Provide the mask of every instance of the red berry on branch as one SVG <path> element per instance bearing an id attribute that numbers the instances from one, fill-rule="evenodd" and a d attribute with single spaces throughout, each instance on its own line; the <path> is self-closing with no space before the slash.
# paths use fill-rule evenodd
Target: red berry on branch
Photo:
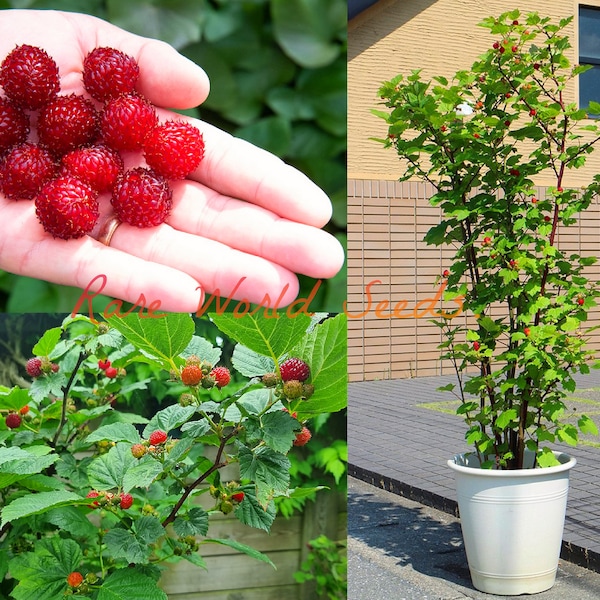
<path id="1" fill-rule="evenodd" d="M 79 587 L 84 580 L 84 579 L 81 573 L 77 572 L 71 572 L 67 577 L 67 582 L 69 586 L 74 588 Z"/>
<path id="2" fill-rule="evenodd" d="M 297 434 L 293 443 L 294 446 L 303 446 L 307 444 L 310 440 L 312 436 L 311 432 L 305 425 L 301 431 Z"/>
<path id="3" fill-rule="evenodd" d="M 160 429 L 153 431 L 150 435 L 148 439 L 149 443 L 154 446 L 162 444 L 167 440 L 167 433 L 164 431 Z"/>
<path id="4" fill-rule="evenodd" d="M 134 500 L 132 495 L 128 493 L 122 493 L 120 496 L 120 508 L 125 510 L 129 509 L 132 505 Z"/>
<path id="5" fill-rule="evenodd" d="M 5 419 L 5 423 L 8 428 L 13 429 L 20 427 L 22 421 L 21 416 L 17 413 L 12 412 L 8 414 Z"/>
<path id="6" fill-rule="evenodd" d="M 215 380 L 215 384 L 218 388 L 222 388 L 229 384 L 231 377 L 229 369 L 225 367 L 221 366 L 215 368 L 211 370 L 210 374 Z"/>

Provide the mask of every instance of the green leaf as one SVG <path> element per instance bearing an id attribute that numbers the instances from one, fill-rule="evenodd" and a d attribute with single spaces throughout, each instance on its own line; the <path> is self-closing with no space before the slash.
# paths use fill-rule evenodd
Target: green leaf
<path id="1" fill-rule="evenodd" d="M 17 411 L 29 403 L 30 398 L 28 390 L 15 387 L 6 394 L 0 394 L 0 408 L 15 411 Z"/>
<path id="2" fill-rule="evenodd" d="M 245 493 L 245 500 L 237 506 L 235 510 L 235 515 L 242 523 L 251 527 L 269 532 L 276 516 L 276 509 L 274 503 L 270 503 L 264 508 L 258 501 L 252 490 L 247 489 L 247 485 L 244 489 Z"/>
<path id="3" fill-rule="evenodd" d="M 578 421 L 578 426 L 581 432 L 585 434 L 598 435 L 598 429 L 595 423 L 591 418 L 586 415 L 582 415 Z"/>
<path id="4" fill-rule="evenodd" d="M 137 537 L 130 531 L 118 528 L 113 528 L 106 533 L 104 537 L 104 541 L 107 547 L 107 551 L 116 559 L 120 558 L 124 559 L 129 563 L 146 563 L 150 553 L 150 549 L 147 543 Z"/>
<path id="5" fill-rule="evenodd" d="M 137 461 L 127 469 L 123 477 L 122 487 L 124 492 L 128 492 L 135 488 L 148 488 L 153 482 L 163 471 L 163 467 L 159 461 L 149 455 L 146 455 Z"/>
<path id="6" fill-rule="evenodd" d="M 578 434 L 577 430 L 574 426 L 570 425 L 565 425 L 557 429 L 557 435 L 560 440 L 572 446 L 576 446 L 578 441 Z"/>
<path id="7" fill-rule="evenodd" d="M 49 356 L 52 352 L 60 339 L 62 334 L 62 327 L 56 327 L 46 331 L 40 339 L 34 346 L 32 350 L 33 355 L 38 356 Z"/>
<path id="8" fill-rule="evenodd" d="M 255 549 L 231 539 L 224 539 L 210 538 L 203 541 L 203 543 L 214 543 L 223 545 L 229 547 L 247 555 L 258 560 L 266 563 L 270 565 L 276 570 L 276 565 L 264 554 Z"/>
<path id="9" fill-rule="evenodd" d="M 551 450 L 545 447 L 537 456 L 537 462 L 539 466 L 543 468 L 555 466 L 558 466 L 560 463 Z"/>
<path id="10" fill-rule="evenodd" d="M 100 427 L 89 435 L 85 440 L 86 443 L 93 443 L 98 441 L 107 440 L 115 442 L 128 442 L 131 444 L 139 443 L 141 440 L 140 436 L 137 430 L 133 425 L 126 423 L 112 423 L 114 424 L 105 425 Z"/>
<path id="11" fill-rule="evenodd" d="M 271 8 L 273 23 L 273 34 L 287 55 L 300 65 L 312 69 L 324 66 L 330 63 L 339 55 L 341 48 L 336 38 L 339 31 L 345 27 L 345 7 L 342 3 L 336 2 L 324 3 L 319 0 L 271 0 Z"/>
<path id="12" fill-rule="evenodd" d="M 218 363 L 221 357 L 221 348 L 213 346 L 211 342 L 202 337 L 194 335 L 188 345 L 182 353 L 182 356 L 186 358 L 193 355 L 214 365 Z"/>
<path id="13" fill-rule="evenodd" d="M 146 426 L 143 432 L 143 437 L 148 438 L 151 433 L 157 429 L 161 429 L 168 433 L 170 431 L 179 427 L 189 420 L 196 411 L 195 406 L 182 406 L 178 404 L 173 404 L 164 409 L 158 411 Z"/>
<path id="14" fill-rule="evenodd" d="M 165 530 L 161 524 L 160 520 L 156 517 L 152 516 L 144 516 L 135 521 L 135 530 L 137 538 L 141 540 L 147 544 L 151 544 L 156 542 L 165 534 Z"/>
<path id="15" fill-rule="evenodd" d="M 56 536 L 38 541 L 33 552 L 17 555 L 10 563 L 9 567 L 12 577 L 20 581 L 11 594 L 17 600 L 55 600 L 62 597 L 67 587 L 66 577 L 72 572 L 77 570 L 83 558 L 82 552 L 78 544 L 74 540 L 64 539 Z"/>
<path id="16" fill-rule="evenodd" d="M 266 506 L 275 494 L 285 494 L 289 485 L 290 477 L 289 473 L 290 463 L 287 457 L 264 446 L 259 446 L 253 450 L 241 445 L 239 452 L 240 475 L 242 479 L 249 479 L 256 483 L 257 497 L 262 506 Z"/>
<path id="17" fill-rule="evenodd" d="M 502 431 L 509 426 L 512 421 L 516 419 L 518 414 L 516 409 L 508 409 L 500 413 L 496 419 L 495 424 L 496 428 Z"/>
<path id="18" fill-rule="evenodd" d="M 277 318 L 267 318 L 261 312 L 254 315 L 249 314 L 241 318 L 229 313 L 217 314 L 212 312 L 210 316 L 220 330 L 234 340 L 262 355 L 276 359 L 288 352 L 292 347 L 302 339 L 310 322 L 310 318 L 302 312 L 293 318 L 287 317 L 283 314 L 278 314 Z"/>
<path id="19" fill-rule="evenodd" d="M 158 588 L 156 581 L 149 577 L 140 573 L 133 568 L 127 568 L 118 570 L 108 576 L 102 585 L 98 593 L 97 600 L 168 600 L 167 594 Z"/>
<path id="20" fill-rule="evenodd" d="M 248 348 L 241 344 L 236 344 L 232 357 L 232 364 L 236 371 L 247 377 L 252 377 L 261 376 L 267 373 L 271 373 L 275 371 L 275 364 L 273 359 Z"/>
<path id="21" fill-rule="evenodd" d="M 261 420 L 262 424 L 262 431 L 264 443 L 273 450 L 284 454 L 288 452 L 291 448 L 296 435 L 295 429 L 298 429 L 298 421 L 289 414 L 283 411 L 277 410 L 278 411 L 269 412 L 264 415 Z"/>
<path id="22" fill-rule="evenodd" d="M 193 337 L 195 328 L 194 321 L 190 315 L 181 313 L 169 313 L 159 318 L 141 318 L 137 312 L 121 318 L 114 316 L 107 319 L 110 325 L 119 331 L 131 343 L 162 367 L 168 370 L 172 367 L 172 361 L 186 349 Z"/>
<path id="23" fill-rule="evenodd" d="M 173 523 L 174 532 L 181 537 L 190 535 L 194 536 L 199 535 L 204 536 L 208 533 L 209 523 L 208 513 L 200 507 L 193 507 L 185 514 L 180 514 Z"/>
<path id="24" fill-rule="evenodd" d="M 124 478 L 129 469 L 137 464 L 137 459 L 131 454 L 131 446 L 126 443 L 119 443 L 110 449 L 108 453 L 101 455 L 93 460 L 90 464 L 88 470 L 88 476 L 90 484 L 93 488 L 106 491 L 117 488 L 122 489 L 124 482 Z"/>
<path id="25" fill-rule="evenodd" d="M 19 497 L 14 500 L 2 509 L 2 526 L 17 519 L 43 513 L 60 506 L 83 504 L 88 503 L 85 499 L 78 495 L 67 491 L 52 491 L 48 492 L 42 492 Z"/>
<path id="26" fill-rule="evenodd" d="M 73 506 L 66 506 L 53 509 L 47 513 L 46 520 L 60 529 L 70 534 L 75 537 L 88 538 L 92 538 L 96 536 L 98 531 L 97 527 L 88 519 L 85 513 Z"/>
<path id="27" fill-rule="evenodd" d="M 314 385 L 314 395 L 297 407 L 298 418 L 302 420 L 321 413 L 334 412 L 341 410 L 347 406 L 347 348 L 346 317 L 343 313 L 322 322 L 306 335 L 294 349 L 293 353 L 304 360 L 309 364 L 311 371 L 310 383 Z"/>

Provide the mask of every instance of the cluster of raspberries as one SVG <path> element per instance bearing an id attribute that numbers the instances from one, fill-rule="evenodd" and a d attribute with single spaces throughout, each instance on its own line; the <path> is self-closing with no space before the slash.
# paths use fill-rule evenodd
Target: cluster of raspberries
<path id="1" fill-rule="evenodd" d="M 9 53 L 0 66 L 0 84 L 4 92 L 0 100 L 0 191 L 12 200 L 34 200 L 37 216 L 45 231 L 58 238 L 69 239 L 81 237 L 94 229 L 99 217 L 98 195 L 108 192 L 115 215 L 120 221 L 139 227 L 153 227 L 165 221 L 172 207 L 172 192 L 168 180 L 183 179 L 197 168 L 204 156 L 204 141 L 201 133 L 186 121 L 170 120 L 160 123 L 155 107 L 135 89 L 139 74 L 139 66 L 135 59 L 113 48 L 97 47 L 84 59 L 82 77 L 87 95 L 60 93 L 59 70 L 54 60 L 41 48 L 24 44 Z M 142 154 L 146 165 L 125 170 L 123 157 L 134 153 Z"/>

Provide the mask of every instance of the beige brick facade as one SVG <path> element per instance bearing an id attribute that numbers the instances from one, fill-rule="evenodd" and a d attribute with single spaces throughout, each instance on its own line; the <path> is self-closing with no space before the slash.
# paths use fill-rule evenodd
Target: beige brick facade
<path id="1" fill-rule="evenodd" d="M 490 44 L 490 34 L 476 25 L 482 18 L 518 7 L 524 12 L 536 11 L 556 19 L 578 13 L 579 3 L 565 0 L 533 0 L 510 3 L 499 0 L 381 0 L 349 23 L 348 82 L 349 89 L 348 130 L 349 149 L 348 162 L 348 265 L 349 371 L 351 381 L 431 375 L 448 372 L 449 366 L 440 363 L 437 345 L 440 341 L 439 330 L 428 321 L 434 312 L 443 308 L 433 301 L 439 291 L 438 277 L 450 255 L 448 251 L 426 246 L 422 241 L 423 235 L 439 218 L 439 213 L 428 205 L 429 188 L 421 182 L 397 183 L 401 167 L 393 151 L 384 149 L 369 138 L 385 136 L 386 124 L 369 112 L 378 104 L 377 90 L 381 83 L 400 73 L 407 74 L 418 68 L 422 69 L 424 78 L 440 75 L 451 76 L 460 68 L 467 68 Z M 580 224 L 562 235 L 561 242 L 581 254 L 600 256 L 600 205 L 595 202 Z M 596 151 L 584 169 L 569 174 L 568 187 L 579 187 L 600 170 L 600 151 Z M 577 63 L 577 17 L 570 30 L 573 51 L 572 63 Z M 549 182 L 542 176 L 537 179 L 538 196 L 542 197 Z M 600 280 L 600 267 L 596 266 L 588 274 Z M 600 0 L 587 1 L 584 6 L 600 6 Z M 578 89 L 567 90 L 574 102 L 577 97 Z M 590 342 L 600 349 L 600 336 Z"/>

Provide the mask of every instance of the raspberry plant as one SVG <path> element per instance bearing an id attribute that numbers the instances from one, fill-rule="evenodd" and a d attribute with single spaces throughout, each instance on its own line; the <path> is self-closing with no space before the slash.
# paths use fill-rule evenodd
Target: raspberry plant
<path id="1" fill-rule="evenodd" d="M 224 544 L 272 565 L 269 557 L 234 540 L 210 537 L 211 515 L 232 513 L 242 525 L 269 531 L 276 515 L 275 499 L 303 497 L 315 489 L 290 489 L 290 461 L 287 456 L 298 433 L 314 418 L 346 407 L 345 317 L 268 318 L 261 316 L 210 315 L 223 335 L 236 342 L 231 361 L 237 373 L 236 380 L 221 388 L 210 374 L 221 358 L 221 349 L 195 333 L 194 320 L 188 315 L 173 314 L 149 320 L 135 314 L 98 323 L 83 315 L 65 318 L 61 326 L 46 331 L 33 349 L 34 357 L 51 367 L 37 371 L 29 389 L 0 387 L 0 412 L 22 418 L 18 429 L 0 423 L 0 476 L 1 512 L 0 571 L 3 577 L 2 593 L 16 599 L 54 600 L 66 595 L 93 600 L 161 600 L 167 597 L 160 587 L 160 565 L 177 560 L 187 560 L 203 568 L 202 549 L 208 543 Z M 126 371 L 141 362 L 169 373 L 169 384 L 183 390 L 179 402 L 157 411 L 150 419 L 116 409 L 115 398 L 137 388 L 151 387 L 152 379 L 124 383 Z M 280 364 L 292 355 L 311 365 L 310 394 L 287 398 L 278 372 Z M 201 385 L 184 386 L 180 375 L 188 364 L 198 364 L 207 373 Z M 221 470 L 234 462 L 239 466 L 239 478 L 229 482 L 221 477 Z M 113 378 L 105 374 L 110 368 L 117 372 Z"/>
<path id="2" fill-rule="evenodd" d="M 594 102 L 580 109 L 571 97 L 576 78 L 590 67 L 570 64 L 571 46 L 565 31 L 573 18 L 562 19 L 557 25 L 539 14 L 510 11 L 481 23 L 493 36 L 487 51 L 467 70 L 457 72 L 452 81 L 440 76 L 425 82 L 417 70 L 408 76 L 400 75 L 382 85 L 380 94 L 387 110 L 373 111 L 389 125 L 385 146 L 395 150 L 405 166 L 402 181 L 415 176 L 430 183 L 436 190 L 429 202 L 442 210 L 442 221 L 430 229 L 425 238 L 427 244 L 452 246 L 456 251 L 451 268 L 443 274 L 447 281 L 446 300 L 463 297 L 463 308 L 474 317 L 466 326 L 447 319 L 436 322 L 445 334 L 443 357 L 452 360 L 458 376 L 458 387 L 448 386 L 462 399 L 458 412 L 467 420 L 467 438 L 485 467 L 523 469 L 526 448 L 535 453 L 538 465 L 547 466 L 557 463 L 548 445 L 558 441 L 576 445 L 580 432 L 597 434 L 595 423 L 584 415 L 571 419 L 563 399 L 575 388 L 574 373 L 588 371 L 592 354 L 586 346 L 585 320 L 598 295 L 598 286 L 585 272 L 596 259 L 566 252 L 560 247 L 558 232 L 576 222 L 576 215 L 586 209 L 599 192 L 600 176 L 578 190 L 570 184 L 570 172 L 583 166 L 600 138 L 600 127 L 587 113 L 600 114 L 600 103 Z M 534 179 L 539 176 L 552 181 L 544 198 L 536 198 Z"/>

